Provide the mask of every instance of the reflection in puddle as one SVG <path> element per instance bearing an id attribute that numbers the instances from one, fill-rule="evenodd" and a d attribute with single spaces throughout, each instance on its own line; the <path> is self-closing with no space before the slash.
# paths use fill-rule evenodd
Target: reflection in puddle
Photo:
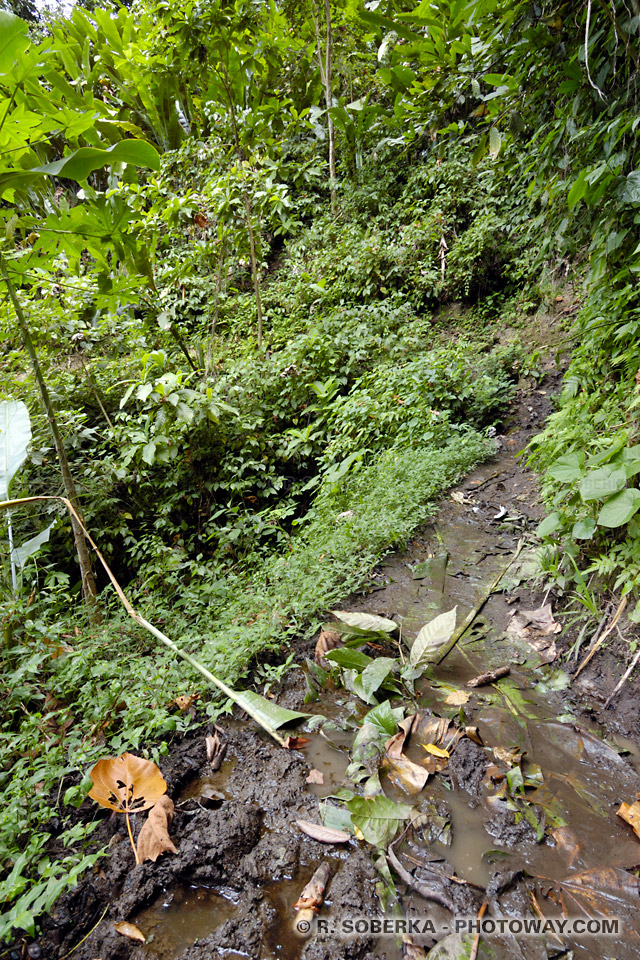
<path id="1" fill-rule="evenodd" d="M 144 949 L 148 957 L 160 960 L 174 960 L 196 941 L 209 935 L 237 912 L 236 904 L 215 892 L 204 888 L 178 888 L 164 895 L 132 919 L 148 939 Z"/>

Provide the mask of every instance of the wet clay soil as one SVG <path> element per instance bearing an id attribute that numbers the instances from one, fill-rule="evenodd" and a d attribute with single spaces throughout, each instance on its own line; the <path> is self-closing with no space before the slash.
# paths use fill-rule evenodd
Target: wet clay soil
<path id="1" fill-rule="evenodd" d="M 485 899 L 489 917 L 532 917 L 536 906 L 546 916 L 619 916 L 625 932 L 600 942 L 592 938 L 482 937 L 478 959 L 640 957 L 639 889 L 631 871 L 640 863 L 640 842 L 614 812 L 622 801 L 632 802 L 640 788 L 635 742 L 638 725 L 631 684 L 615 710 L 604 715 L 588 684 L 600 686 L 602 673 L 585 671 L 583 682 L 569 687 L 567 676 L 518 637 L 504 632 L 515 609 L 539 607 L 544 596 L 531 589 L 531 569 L 516 565 L 506 574 L 505 591 L 491 595 L 473 629 L 419 689 L 419 709 L 433 714 L 477 727 L 483 744 L 460 739 L 443 774 L 431 778 L 419 794 L 409 797 L 383 775 L 383 789 L 392 799 L 412 804 L 423 817 L 394 848 L 405 869 L 418 881 L 436 869 L 453 911 L 424 899 L 400 880 L 398 909 L 405 917 L 430 917 L 439 932 L 416 938 L 433 960 L 468 958 L 471 944 L 451 933 L 453 916 L 475 916 Z M 307 709 L 335 720 L 331 743 L 312 731 L 305 751 L 283 751 L 244 719 L 226 722 L 227 759 L 217 773 L 209 770 L 202 731 L 175 744 L 161 765 L 177 810 L 170 833 L 180 853 L 135 866 L 122 818 L 107 816 L 99 829 L 98 843 L 111 848 L 92 874 L 57 902 L 38 945 L 44 958 L 84 960 L 206 960 L 213 957 L 297 960 L 355 960 L 372 956 L 397 960 L 403 953 L 397 938 L 315 936 L 305 939 L 295 933 L 292 905 L 318 865 L 326 860 L 332 870 L 322 917 L 380 916 L 372 848 L 354 839 L 342 847 L 322 845 L 298 831 L 295 820 L 321 821 L 319 804 L 342 787 L 353 787 L 345 775 L 356 724 L 368 708 L 345 690 L 330 687 Z M 553 381 L 523 398 L 494 458 L 472 474 L 407 550 L 384 561 L 362 593 L 350 599 L 344 607 L 392 617 L 410 640 L 426 621 L 457 604 L 459 623 L 514 554 L 517 543 L 543 514 L 533 476 L 522 467 L 518 454 L 549 413 Z M 504 750 L 524 754 L 523 771 L 530 779 L 525 797 L 512 804 L 504 788 Z M 287 674 L 277 695 L 281 705 L 302 709 L 306 684 L 302 668 Z M 509 664 L 510 676 L 490 686 L 466 690 L 466 681 L 484 671 Z M 115 932 L 114 921 L 134 922 L 147 938 L 141 945 Z M 312 767 L 323 773 L 323 784 L 305 783 Z M 408 756 L 419 761 L 420 744 L 409 744 Z M 462 688 L 470 697 L 464 705 L 451 696 Z M 609 684 L 605 697 L 622 672 L 619 663 Z M 607 720 L 609 740 L 594 718 Z M 313 651 L 308 645 L 300 649 L 299 663 Z"/>

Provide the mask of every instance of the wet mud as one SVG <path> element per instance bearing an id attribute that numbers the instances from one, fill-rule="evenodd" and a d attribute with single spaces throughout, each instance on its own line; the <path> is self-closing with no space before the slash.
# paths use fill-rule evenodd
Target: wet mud
<path id="1" fill-rule="evenodd" d="M 633 958 L 640 956 L 639 886 L 634 874 L 640 864 L 640 841 L 615 812 L 622 801 L 632 803 L 640 787 L 637 718 L 625 705 L 634 688 L 630 685 L 609 723 L 587 688 L 599 674 L 585 671 L 585 682 L 575 688 L 564 671 L 520 635 L 506 631 L 516 609 L 534 609 L 555 598 L 536 591 L 525 555 L 508 570 L 500 591 L 492 594 L 470 631 L 438 667 L 430 668 L 416 695 L 419 712 L 477 729 L 478 737 L 458 740 L 446 766 L 416 796 L 408 796 L 383 773 L 382 788 L 390 798 L 412 805 L 420 816 L 393 845 L 394 852 L 411 881 L 398 879 L 395 911 L 408 919 L 429 917 L 435 930 L 413 938 L 433 960 L 469 959 L 473 939 L 454 933 L 454 917 L 474 917 L 486 901 L 487 917 L 620 917 L 623 931 L 601 942 L 591 937 L 483 936 L 477 944 L 477 960 Z M 380 917 L 381 876 L 375 868 L 376 850 L 354 838 L 342 846 L 323 845 L 299 832 L 297 819 L 321 823 L 320 804 L 344 787 L 354 787 L 347 777 L 349 750 L 359 721 L 368 708 L 345 690 L 328 686 L 306 710 L 333 719 L 330 740 L 309 727 L 306 750 L 284 751 L 242 718 L 224 723 L 228 757 L 216 773 L 208 766 L 202 730 L 175 744 L 161 766 L 177 809 L 170 834 L 180 853 L 136 866 L 121 817 L 106 816 L 96 840 L 110 849 L 91 875 L 57 903 L 38 942 L 43 958 L 84 960 L 208 960 L 212 957 L 295 960 L 359 960 L 368 956 L 398 960 L 403 954 L 398 937 L 298 935 L 292 905 L 320 863 L 327 861 L 332 872 L 320 916 L 331 921 L 347 916 Z M 458 623 L 474 607 L 543 514 L 534 479 L 517 456 L 549 413 L 553 380 L 522 399 L 492 461 L 481 466 L 442 505 L 437 518 L 405 550 L 382 563 L 364 590 L 344 603 L 345 607 L 396 619 L 409 641 L 435 615 L 458 605 Z M 300 667 L 286 676 L 275 694 L 282 705 L 304 710 L 305 674 Z M 480 673 L 508 665 L 510 674 L 487 686 L 469 688 L 465 684 Z M 117 933 L 113 924 L 124 919 L 136 925 L 147 939 L 139 944 Z M 415 889 L 417 884 L 434 884 L 451 908 L 422 897 Z M 526 782 L 507 786 L 515 765 Z M 322 783 L 307 783 L 311 769 L 322 773 Z M 298 650 L 300 663 L 313 652 L 309 644 Z M 418 760 L 419 744 L 409 744 L 407 755 Z"/>

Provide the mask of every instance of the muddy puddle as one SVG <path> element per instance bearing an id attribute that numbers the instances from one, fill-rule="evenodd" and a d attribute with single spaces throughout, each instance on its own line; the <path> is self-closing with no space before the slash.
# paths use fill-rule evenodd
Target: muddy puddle
<path id="1" fill-rule="evenodd" d="M 322 727 L 303 723 L 297 732 L 310 737 L 304 750 L 282 751 L 244 719 L 224 722 L 228 756 L 218 772 L 208 769 L 202 736 L 172 752 L 168 776 L 177 808 L 172 833 L 180 854 L 134 868 L 120 824 L 109 827 L 120 838 L 100 876 L 84 882 L 54 914 L 49 956 L 60 958 L 77 947 L 74 960 L 209 960 L 214 957 L 260 960 L 360 960 L 365 958 L 467 960 L 475 948 L 478 960 L 579 960 L 640 958 L 640 885 L 635 877 L 640 860 L 640 841 L 615 812 L 622 802 L 632 803 L 640 789 L 640 752 L 636 743 L 620 736 L 610 740 L 568 694 L 568 678 L 543 644 L 539 649 L 508 627 L 517 611 L 540 608 L 545 598 L 534 589 L 532 559 L 524 550 L 459 645 L 417 684 L 414 702 L 392 701 L 406 712 L 451 722 L 450 755 L 417 794 L 408 794 L 382 770 L 379 779 L 388 798 L 413 807 L 415 819 L 392 845 L 404 872 L 386 906 L 390 915 L 431 919 L 436 931 L 414 936 L 417 953 L 404 953 L 398 936 L 373 937 L 366 933 L 347 939 L 332 933 L 305 938 L 295 934 L 293 904 L 319 864 L 326 860 L 332 872 L 320 918 L 380 917 L 381 876 L 374 867 L 375 849 L 354 837 L 342 846 L 327 846 L 307 837 L 295 826 L 298 819 L 319 823 L 326 804 L 339 806 L 340 791 L 355 789 L 348 772 L 353 742 L 369 706 L 330 682 L 306 709 L 329 719 Z M 458 623 L 473 609 L 541 515 L 535 486 L 513 457 L 526 438 L 521 433 L 505 440 L 499 458 L 477 470 L 441 509 L 436 522 L 402 554 L 385 561 L 364 593 L 352 598 L 344 607 L 395 619 L 409 644 L 426 622 L 456 606 Z M 599 939 L 581 934 L 481 937 L 478 943 L 454 933 L 455 917 L 475 918 L 486 901 L 486 918 L 620 918 L 619 932 Z M 284 706 L 304 710 L 305 672 L 301 665 L 285 677 L 277 698 Z M 133 944 L 113 932 L 113 919 L 132 920 L 146 937 L 146 944 Z M 448 907 L 420 896 L 414 887 L 435 877 Z M 510 673 L 489 685 L 469 688 L 467 680 L 507 665 Z M 416 764 L 424 763 L 425 744 L 409 738 L 405 755 Z M 110 915 L 93 927 L 106 898 L 111 898 Z M 382 648 L 371 655 L 398 655 Z"/>

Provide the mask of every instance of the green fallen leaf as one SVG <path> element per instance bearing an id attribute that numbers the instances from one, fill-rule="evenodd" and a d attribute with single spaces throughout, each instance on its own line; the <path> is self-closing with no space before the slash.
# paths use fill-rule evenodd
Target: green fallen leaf
<path id="1" fill-rule="evenodd" d="M 359 829 L 367 842 L 377 847 L 385 848 L 396 834 L 400 824 L 411 816 L 413 809 L 409 804 L 396 803 L 382 794 L 371 797 L 355 797 L 345 804 L 350 812 L 353 825 Z"/>
<path id="2" fill-rule="evenodd" d="M 265 725 L 277 729 L 285 724 L 295 720 L 306 718 L 309 714 L 284 708 L 271 701 L 267 700 L 253 691 L 236 692 L 234 694 L 234 701 L 243 709 L 249 708 L 255 718 L 260 718 Z"/>
<path id="3" fill-rule="evenodd" d="M 456 622 L 457 606 L 453 609 L 440 615 L 423 627 L 418 634 L 411 648 L 409 659 L 410 664 L 415 667 L 429 662 L 430 656 L 451 638 L 455 630 Z"/>

